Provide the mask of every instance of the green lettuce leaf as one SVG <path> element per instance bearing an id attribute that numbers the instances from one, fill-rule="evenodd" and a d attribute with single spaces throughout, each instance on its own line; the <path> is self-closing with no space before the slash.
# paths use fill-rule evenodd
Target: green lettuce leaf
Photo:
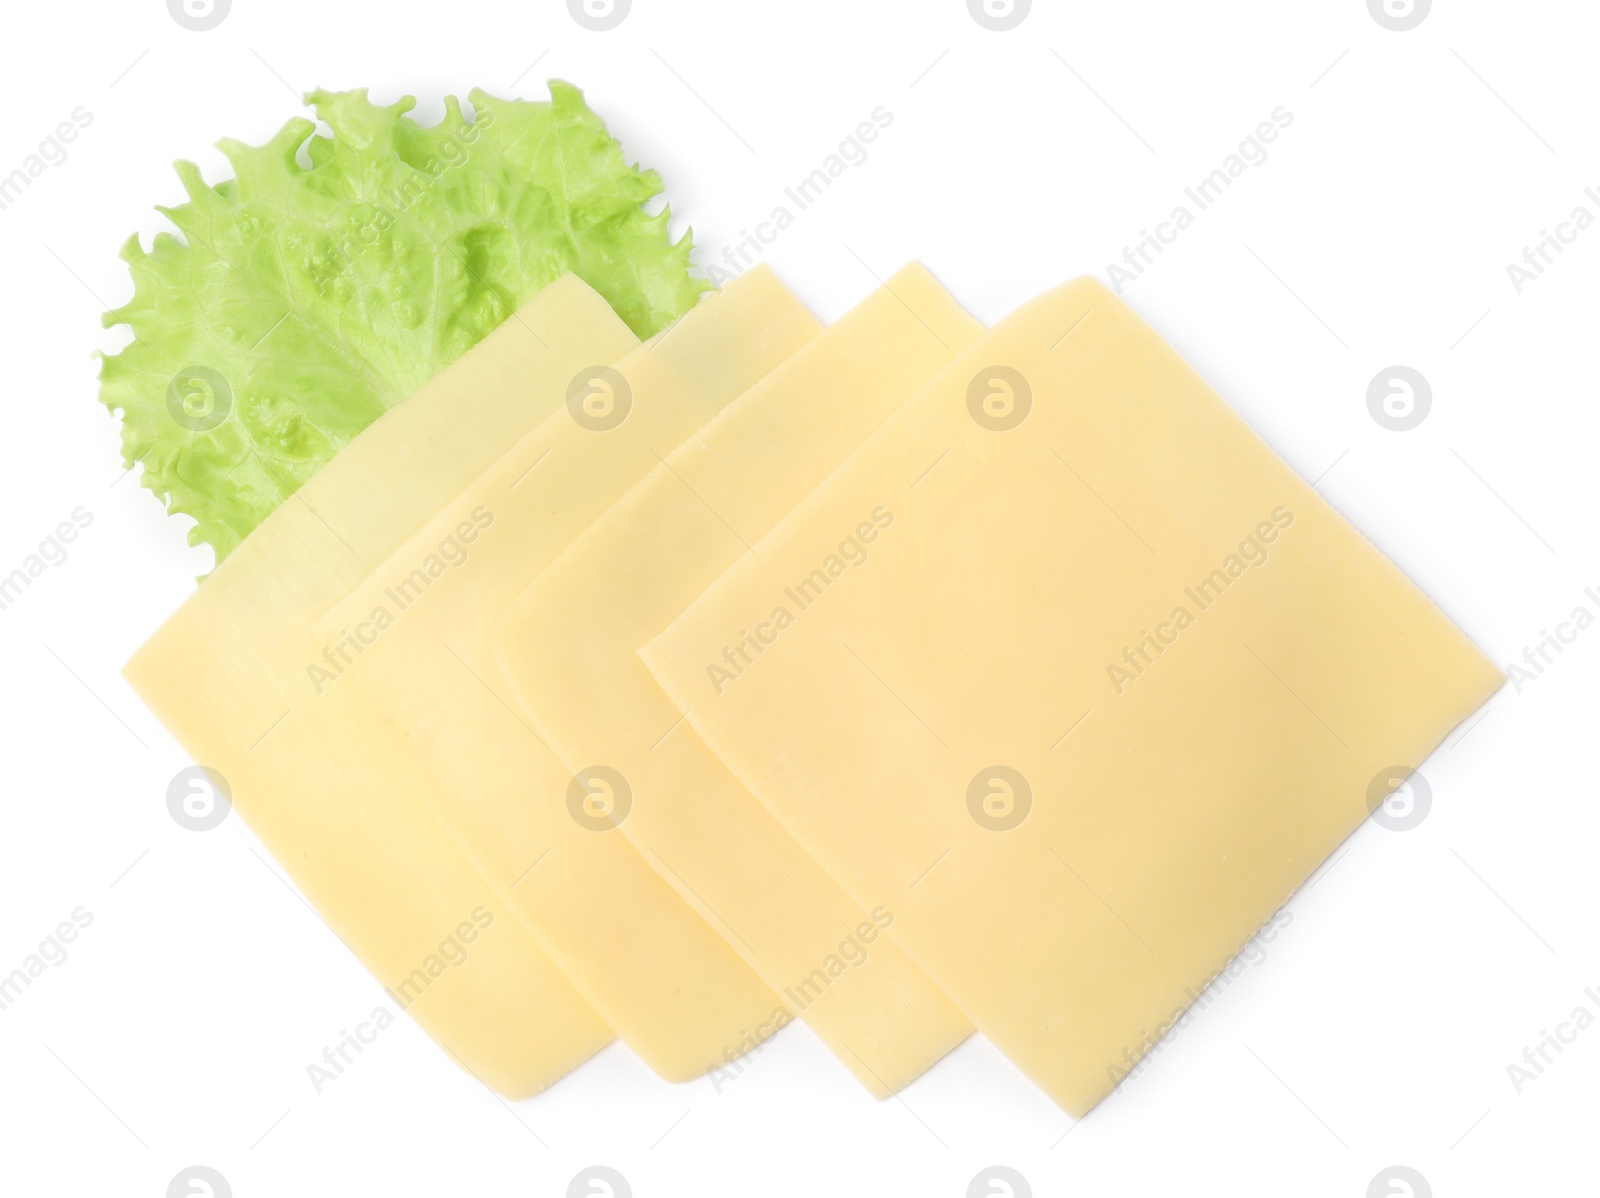
<path id="1" fill-rule="evenodd" d="M 220 142 L 237 176 L 212 188 L 191 162 L 176 165 L 189 202 L 162 210 L 183 237 L 160 233 L 147 253 L 135 235 L 121 249 L 136 286 L 132 301 L 104 316 L 106 327 L 126 323 L 136 339 L 102 361 L 100 402 L 121 415 L 124 462 L 143 464 L 143 483 L 173 511 L 196 519 L 189 543 L 210 543 L 219 562 L 271 511 L 367 425 L 484 337 L 541 287 L 570 270 L 595 288 L 642 339 L 692 307 L 707 285 L 689 276 L 689 237 L 670 243 L 667 210 L 648 216 L 642 206 L 663 189 L 658 174 L 627 165 L 617 144 L 574 87 L 552 81 L 549 103 L 498 99 L 473 91 L 474 122 L 450 96 L 444 121 L 427 128 L 406 116 L 414 100 L 378 107 L 360 92 L 310 94 L 307 98 L 332 135 L 297 117 L 262 147 Z"/>

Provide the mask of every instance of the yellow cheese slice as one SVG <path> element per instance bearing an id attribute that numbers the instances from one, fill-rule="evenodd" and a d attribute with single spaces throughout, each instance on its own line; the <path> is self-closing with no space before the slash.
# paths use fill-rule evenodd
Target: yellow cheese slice
<path id="1" fill-rule="evenodd" d="M 821 331 L 818 323 L 769 271 L 758 268 L 707 299 L 657 339 L 596 376 L 575 378 L 568 405 L 522 439 L 361 583 L 308 626 L 305 661 L 323 663 L 301 683 L 359 704 L 433 811 L 495 890 L 617 1032 L 658 1074 L 676 1081 L 697 1077 L 781 1024 L 787 1009 L 718 933 L 661 878 L 628 842 L 593 811 L 607 800 L 603 779 L 573 776 L 516 709 L 493 660 L 491 627 L 507 606 L 570 542 L 695 429 Z"/>
<path id="2" fill-rule="evenodd" d="M 465 1067 L 502 1094 L 520 1098 L 546 1087 L 611 1040 L 611 1031 L 473 869 L 337 693 L 316 694 L 306 684 L 302 633 L 308 619 L 351 586 L 529 428 L 562 405 L 573 372 L 627 355 L 639 343 L 599 296 L 570 274 L 543 290 L 479 345 L 366 430 L 262 523 L 136 655 L 125 670 L 130 682 L 196 761 L 224 776 L 236 808 L 325 920 L 403 1007 Z"/>
<path id="3" fill-rule="evenodd" d="M 911 1081 L 972 1031 L 969 1024 L 892 940 L 894 911 L 859 907 L 724 767 L 653 679 L 635 653 L 816 486 L 898 406 L 983 331 L 925 269 L 909 266 L 736 401 L 657 467 L 587 532 L 513 605 L 498 627 L 497 658 L 508 685 L 543 736 L 574 771 L 600 765 L 620 773 L 632 798 L 620 830 L 733 945 L 869 1089 L 883 1097 Z"/>
<path id="4" fill-rule="evenodd" d="M 863 906 L 893 909 L 900 941 L 988 1037 L 1070 1113 L 1083 1114 L 1111 1089 L 1282 902 L 1368 813 L 1369 791 L 1404 776 L 1501 683 L 1499 672 L 1391 565 L 1266 448 L 1162 340 L 1101 286 L 1081 279 L 1028 304 L 971 347 L 641 653 L 708 744 Z"/>

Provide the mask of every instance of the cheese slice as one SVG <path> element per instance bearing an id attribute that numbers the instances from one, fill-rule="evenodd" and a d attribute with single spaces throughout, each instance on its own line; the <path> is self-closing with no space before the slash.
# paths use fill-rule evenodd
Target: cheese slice
<path id="1" fill-rule="evenodd" d="M 989 1038 L 1070 1113 L 1085 1113 L 1120 1080 L 1279 905 L 1365 816 L 1374 779 L 1401 777 L 1500 685 L 1500 673 L 1390 564 L 1266 448 L 1161 339 L 1100 285 L 1081 279 L 1028 304 L 971 347 L 641 653 L 705 741 L 863 906 L 893 909 L 900 941 Z"/>
<path id="2" fill-rule="evenodd" d="M 499 625 L 496 656 L 510 689 L 546 740 L 574 771 L 602 763 L 626 779 L 632 804 L 619 828 L 790 1005 L 869 1089 L 883 1097 L 913 1080 L 971 1031 L 971 1026 L 893 941 L 894 911 L 857 905 L 723 766 L 656 683 L 635 653 L 816 486 L 896 408 L 983 331 L 923 267 L 909 266 L 726 409 L 657 467 L 586 533 L 515 603 Z"/>
<path id="3" fill-rule="evenodd" d="M 639 343 L 599 296 L 570 274 L 540 292 L 489 337 L 361 434 L 246 538 L 126 666 L 128 680 L 194 759 L 224 776 L 234 805 L 330 927 L 406 1010 L 467 1069 L 508 1098 L 527 1096 L 549 1085 L 607 1043 L 613 1033 L 478 875 L 337 693 L 318 695 L 307 685 L 302 633 L 307 620 L 351 586 L 530 427 L 563 405 L 573 372 L 627 355 Z"/>
<path id="4" fill-rule="evenodd" d="M 677 1081 L 697 1077 L 783 1022 L 787 1008 L 724 940 L 602 817 L 605 780 L 569 771 L 515 707 L 492 657 L 492 625 L 513 599 L 586 527 L 695 429 L 815 336 L 820 324 L 768 271 L 759 268 L 707 299 L 653 342 L 604 371 L 575 378 L 568 405 L 522 439 L 354 589 L 309 625 L 305 658 L 326 666 L 306 685 L 356 702 L 462 850 L 624 1041 L 661 1075 Z"/>

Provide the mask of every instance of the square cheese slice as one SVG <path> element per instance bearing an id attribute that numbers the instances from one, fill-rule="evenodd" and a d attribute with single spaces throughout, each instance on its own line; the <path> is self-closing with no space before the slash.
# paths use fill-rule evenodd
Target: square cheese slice
<path id="1" fill-rule="evenodd" d="M 490 336 L 362 433 L 250 534 L 125 667 L 129 682 L 196 761 L 225 779 L 234 806 L 325 920 L 401 1006 L 466 1068 L 505 1096 L 522 1097 L 544 1088 L 610 1041 L 613 1033 L 462 855 L 391 760 L 335 694 L 317 695 L 306 684 L 302 633 L 307 621 L 360 579 L 520 436 L 563 404 L 572 373 L 625 355 L 639 343 L 600 296 L 570 274 L 541 291 Z"/>
<path id="2" fill-rule="evenodd" d="M 987 1036 L 1071 1114 L 1083 1114 L 1112 1089 L 1232 956 L 1369 811 L 1369 796 L 1412 769 L 1501 683 L 1499 672 L 1382 556 L 1283 464 L 1151 329 L 1097 283 L 1080 279 L 1026 305 L 970 348 L 642 652 L 647 664 L 710 746 L 863 906 L 893 909 L 900 941 Z"/>
<path id="3" fill-rule="evenodd" d="M 893 941 L 894 911 L 857 906 L 709 750 L 638 658 L 636 651 L 763 536 L 902 403 L 983 331 L 923 267 L 911 265 L 813 340 L 673 452 L 573 544 L 516 602 L 500 623 L 496 650 L 500 669 L 529 718 L 572 771 L 610 769 L 625 781 L 632 804 L 619 829 L 870 1089 L 882 1097 L 912 1081 L 971 1031 L 971 1025 Z"/>
<path id="4" fill-rule="evenodd" d="M 355 706 L 465 854 L 623 1040 L 654 1070 L 673 1081 L 696 1078 L 782 1022 L 787 1009 L 723 938 L 610 825 L 601 808 L 617 799 L 603 778 L 573 775 L 516 707 L 493 658 L 491 628 L 508 605 L 572 540 L 703 423 L 814 337 L 821 325 L 767 269 L 750 272 L 698 306 L 652 342 L 603 370 L 575 371 L 566 406 L 524 437 L 357 586 L 306 626 L 302 691 L 336 695 Z"/>

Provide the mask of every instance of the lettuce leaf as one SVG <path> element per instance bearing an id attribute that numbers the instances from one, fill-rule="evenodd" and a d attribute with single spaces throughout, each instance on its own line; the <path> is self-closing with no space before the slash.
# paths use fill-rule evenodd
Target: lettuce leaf
<path id="1" fill-rule="evenodd" d="M 542 286 L 571 270 L 595 288 L 642 339 L 692 307 L 707 285 L 689 275 L 690 236 L 670 243 L 667 210 L 648 216 L 642 206 L 663 189 L 658 174 L 627 165 L 618 145 L 575 88 L 555 80 L 548 103 L 498 99 L 473 91 L 474 122 L 448 96 L 444 121 L 428 128 L 407 117 L 412 97 L 383 108 L 362 92 L 314 92 L 306 98 L 333 135 L 298 117 L 263 146 L 219 142 L 237 176 L 212 188 L 190 162 L 175 165 L 189 202 L 162 210 L 183 237 L 159 233 L 147 253 L 134 235 L 122 248 L 136 287 L 131 302 L 104 315 L 105 326 L 128 324 L 136 339 L 102 361 L 100 400 L 121 414 L 124 463 L 143 465 L 143 483 L 173 511 L 195 518 L 190 544 L 210 543 L 219 562 L 271 511 L 368 424 L 480 340 Z"/>

